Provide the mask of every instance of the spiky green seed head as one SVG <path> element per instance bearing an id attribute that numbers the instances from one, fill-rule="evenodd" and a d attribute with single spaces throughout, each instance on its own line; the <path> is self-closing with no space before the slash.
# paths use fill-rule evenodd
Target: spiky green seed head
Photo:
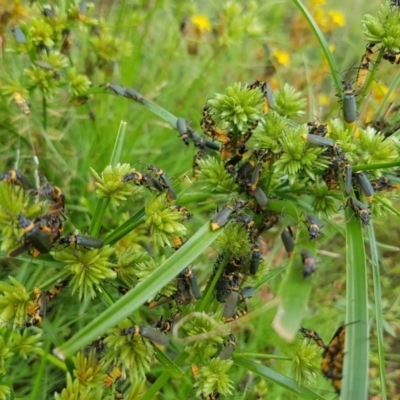
<path id="1" fill-rule="evenodd" d="M 186 227 L 181 223 L 182 219 L 181 215 L 169 208 L 166 199 L 164 195 L 153 195 L 146 200 L 145 209 L 146 219 L 146 223 L 150 228 L 150 233 L 157 244 L 161 246 L 165 245 L 173 246 L 172 237 L 181 237 L 186 235 Z"/>
<path id="2" fill-rule="evenodd" d="M 39 348 L 42 347 L 42 343 L 40 341 L 43 335 L 40 334 L 34 335 L 28 330 L 16 331 L 12 333 L 11 340 L 12 346 L 14 350 L 19 352 L 19 354 L 22 358 L 26 360 L 30 356 L 37 354 Z"/>
<path id="3" fill-rule="evenodd" d="M 145 374 L 150 370 L 152 359 L 154 352 L 152 345 L 150 341 L 140 336 L 126 335 L 121 334 L 122 330 L 132 327 L 132 323 L 126 319 L 121 322 L 118 327 L 111 330 L 104 341 L 107 347 L 107 352 L 106 356 L 109 360 L 114 359 L 117 365 L 122 364 L 125 369 L 129 370 L 130 378 L 132 382 L 139 381 L 145 379 Z"/>
<path id="4" fill-rule="evenodd" d="M 306 100 L 303 98 L 301 93 L 296 91 L 294 87 L 286 83 L 285 83 L 283 87 L 274 93 L 275 97 L 275 111 L 282 116 L 290 118 L 302 115 L 305 113 L 304 109 L 306 105 Z"/>
<path id="5" fill-rule="evenodd" d="M 198 375 L 196 375 L 196 380 L 194 387 L 196 390 L 196 395 L 199 396 L 201 395 L 206 396 L 214 392 L 217 392 L 223 396 L 228 396 L 232 394 L 233 384 L 232 386 L 232 381 L 227 374 L 227 372 L 233 364 L 233 360 L 222 360 L 217 357 L 212 359 L 208 365 L 201 367 Z"/>
<path id="6" fill-rule="evenodd" d="M 252 245 L 250 244 L 249 235 L 246 229 L 242 223 L 236 222 L 238 223 L 231 223 L 225 227 L 224 231 L 215 242 L 224 249 L 228 249 L 231 251 L 232 257 L 239 257 L 245 255 L 249 255 L 251 252 Z"/>
<path id="7" fill-rule="evenodd" d="M 399 154 L 400 146 L 397 138 L 391 136 L 387 138 L 382 134 L 376 134 L 375 130 L 371 127 L 367 127 L 366 129 L 359 129 L 359 142 L 356 148 L 356 152 L 364 164 L 377 164 L 391 162 L 399 159 Z"/>
<path id="8" fill-rule="evenodd" d="M 341 193 L 333 191 L 328 188 L 325 183 L 321 183 L 318 178 L 315 182 L 308 184 L 308 189 L 312 198 L 312 207 L 314 211 L 318 213 L 322 213 L 326 216 L 330 216 L 336 213 L 340 205 Z"/>
<path id="9" fill-rule="evenodd" d="M 86 75 L 80 74 L 77 73 L 76 68 L 70 68 L 67 74 L 67 80 L 70 87 L 70 91 L 72 96 L 81 96 L 85 94 L 90 87 L 91 86 L 91 82 Z"/>
<path id="10" fill-rule="evenodd" d="M 91 167 L 90 169 L 92 174 L 95 179 L 96 191 L 97 196 L 101 198 L 109 198 L 114 205 L 118 206 L 122 202 L 127 200 L 127 198 L 131 196 L 132 192 L 131 187 L 122 181 L 123 177 L 128 173 L 133 171 L 129 164 L 122 164 L 118 163 L 115 167 L 107 166 L 102 173 L 98 174 Z"/>
<path id="11" fill-rule="evenodd" d="M 105 377 L 100 364 L 99 365 L 98 358 L 96 352 L 92 349 L 94 351 L 90 351 L 88 355 L 80 352 L 73 358 L 74 366 L 75 366 L 74 373 L 75 377 L 79 380 L 81 387 L 94 387 L 102 385 L 104 381 Z"/>
<path id="12" fill-rule="evenodd" d="M 205 189 L 212 191 L 224 193 L 231 193 L 235 185 L 235 180 L 233 176 L 227 172 L 225 168 L 223 163 L 214 157 L 210 156 L 205 158 L 198 161 L 199 167 L 199 180 Z"/>
<path id="13" fill-rule="evenodd" d="M 299 385 L 309 385 L 314 383 L 317 375 L 320 371 L 321 359 L 321 354 L 322 350 L 313 342 L 307 343 L 307 341 L 303 340 L 298 347 L 293 359 L 294 363 L 295 373 L 295 379 Z"/>
<path id="14" fill-rule="evenodd" d="M 0 297 L 0 326 L 14 326 L 12 327 L 22 326 L 27 319 L 27 313 L 28 307 L 32 307 L 33 303 L 30 298 L 30 294 L 26 290 L 24 286 L 11 276 L 9 276 L 10 284 L 4 282 L 0 282 L 0 292 L 4 293 Z"/>
<path id="15" fill-rule="evenodd" d="M 197 315 L 187 321 L 181 328 L 186 337 L 204 334 L 215 331 L 217 328 L 222 326 L 222 323 L 216 322 L 216 320 L 204 314 L 204 316 L 199 316 Z M 205 358 L 215 355 L 218 349 L 220 349 L 224 341 L 224 336 L 222 335 L 214 334 L 202 340 L 198 340 L 194 342 L 187 344 L 186 350 L 191 353 L 196 354 L 201 354 Z"/>
<path id="16" fill-rule="evenodd" d="M 237 83 L 232 86 L 228 87 L 224 95 L 220 94 L 215 94 L 215 98 L 207 101 L 211 106 L 213 117 L 215 121 L 225 121 L 228 125 L 235 126 L 239 132 L 243 132 L 246 128 L 262 118 L 262 113 L 263 97 L 261 92 L 258 88 L 250 90 L 239 83 Z"/>
<path id="17" fill-rule="evenodd" d="M 81 246 L 69 246 L 63 250 L 54 252 L 54 258 L 67 264 L 70 269 L 72 277 L 70 284 L 72 288 L 72 294 L 78 292 L 80 299 L 94 298 L 96 295 L 96 289 L 103 280 L 111 279 L 115 279 L 117 273 L 112 269 L 116 266 L 108 261 L 109 257 L 114 253 L 114 248 L 109 246 L 105 246 L 99 249 L 86 249 Z"/>
<path id="18" fill-rule="evenodd" d="M 311 145 L 302 137 L 307 131 L 307 127 L 303 125 L 295 129 L 292 128 L 286 132 L 279 140 L 282 147 L 283 153 L 274 165 L 275 172 L 289 175 L 289 183 L 292 184 L 298 179 L 298 173 L 305 173 L 310 179 L 315 180 L 315 169 L 326 169 L 330 161 L 320 155 L 327 149 Z"/>

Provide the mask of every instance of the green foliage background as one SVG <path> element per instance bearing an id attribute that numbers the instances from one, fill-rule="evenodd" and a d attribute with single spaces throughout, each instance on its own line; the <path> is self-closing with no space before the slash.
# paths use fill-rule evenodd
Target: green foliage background
<path id="1" fill-rule="evenodd" d="M 144 281 L 122 298 L 115 289 L 119 281 L 107 280 L 95 288 L 98 297 L 82 299 L 68 287 L 55 299 L 42 326 L 10 333 L 8 320 L 1 332 L 4 352 L 0 354 L 0 398 L 48 399 L 67 386 L 66 371 L 85 370 L 82 360 L 71 362 L 76 353 L 129 315 L 136 324 L 150 324 L 171 314 L 168 308 L 151 310 L 142 305 L 192 262 L 205 298 L 193 305 L 193 311 L 218 311 L 210 297 L 205 297 L 207 280 L 220 247 L 210 247 L 223 231 L 209 231 L 209 221 L 217 208 L 232 197 L 232 193 L 216 193 L 202 180 L 188 185 L 178 179 L 186 172 L 190 177 L 195 147 L 185 147 L 172 125 L 175 116 L 185 118 L 197 132 L 201 132 L 199 123 L 205 102 L 236 82 L 249 83 L 256 79 L 265 80 L 276 90 L 289 83 L 308 101 L 303 114 L 291 120 L 298 124 L 319 119 L 325 123 L 341 114 L 337 95 L 338 75 L 331 75 L 333 67 L 344 76 L 349 68 L 357 66 L 366 48 L 361 21 L 366 12 L 376 16 L 380 5 L 344 2 L 310 3 L 306 6 L 324 32 L 313 33 L 299 2 L 221 2 L 156 1 L 96 2 L 85 19 L 75 21 L 71 29 L 73 45 L 64 67 L 60 68 L 60 87 L 46 92 L 34 88 L 25 71 L 33 65 L 34 51 L 28 54 L 15 41 L 10 27 L 23 26 L 27 35 L 35 17 L 40 21 L 44 3 L 3 5 L 11 14 L 10 22 L 1 25 L 3 42 L 0 76 L 0 161 L 4 171 L 15 167 L 33 179 L 37 167 L 33 161 L 37 156 L 40 172 L 65 192 L 67 207 L 65 232 L 89 229 L 121 253 L 127 248 L 156 250 L 157 275 Z M 396 191 L 374 203 L 373 225 L 362 231 L 350 209 L 335 212 L 324 221 L 324 237 L 310 247 L 318 248 L 318 271 L 301 287 L 308 302 L 303 325 L 316 330 L 328 342 L 338 326 L 349 322 L 350 337 L 358 344 L 357 334 L 369 334 L 371 348 L 365 345 L 347 367 L 346 387 L 351 387 L 352 371 L 362 370 L 356 363 L 369 358 L 369 394 L 392 399 L 400 398 L 400 389 L 394 382 L 398 374 L 397 343 L 399 308 L 397 304 L 397 219 L 387 215 L 391 211 L 398 216 Z M 312 398 L 336 398 L 331 385 L 319 372 L 320 354 L 311 343 L 306 349 L 299 333 L 293 342 L 285 341 L 273 328 L 277 293 L 290 302 L 298 288 L 296 279 L 285 279 L 285 271 L 293 267 L 283 250 L 279 236 L 284 226 L 301 220 L 300 211 L 309 209 L 309 199 L 298 197 L 298 193 L 286 193 L 285 199 L 271 201 L 271 208 L 286 214 L 278 226 L 266 234 L 263 241 L 263 270 L 251 284 L 259 290 L 249 304 L 250 313 L 232 327 L 238 341 L 233 365 L 228 372 L 233 384 L 232 394 L 238 398 L 255 398 L 256 394 L 277 399 Z M 144 163 L 156 165 L 168 172 L 179 192 L 179 202 L 189 209 L 194 218 L 186 224 L 188 243 L 177 252 L 162 246 L 143 226 L 145 201 L 151 194 L 144 190 L 119 204 L 97 199 L 91 169 L 98 172 L 118 162 L 127 163 L 140 171 Z M 190 362 L 207 365 L 208 360 L 196 356 L 175 338 L 165 354 L 158 349 L 146 382 L 123 386 L 126 398 L 195 398 L 194 380 L 190 372 Z M 62 256 L 56 253 L 33 259 L 27 255 L 16 260 L 2 259 L 1 281 L 10 283 L 9 276 L 16 278 L 30 292 L 36 285 L 46 290 L 66 275 Z M 357 124 L 362 127 L 396 98 L 399 66 L 381 63 L 366 97 L 360 94 Z M 156 105 L 148 108 L 106 90 L 101 85 L 108 82 L 134 88 Z M 348 299 L 351 290 L 362 297 L 362 290 L 368 290 L 371 319 L 368 324 L 356 323 L 368 307 L 366 297 L 350 307 Z M 28 119 L 12 101 L 13 92 L 20 92 L 30 105 L 31 115 Z M 52 5 L 59 17 L 78 8 L 78 3 L 56 2 Z M 191 17 L 205 15 L 212 28 L 198 33 Z M 342 28 L 333 22 L 332 10 L 340 11 L 346 20 Z M 114 391 L 96 391 L 85 398 L 112 398 Z M 335 66 L 324 57 L 323 36 L 329 46 Z M 71 100 L 88 94 L 88 102 L 76 108 Z M 103 34 L 97 37 L 91 28 L 100 17 Z M 56 358 L 51 351 L 57 347 L 68 357 L 64 362 Z M 88 90 L 76 74 L 86 75 L 92 84 Z M 366 389 L 356 389 L 353 399 L 365 397 Z M 363 236 L 371 246 L 365 256 Z M 70 382 L 71 395 L 61 398 L 77 398 Z M 355 283 L 348 290 L 346 300 L 346 281 Z M 382 386 L 385 371 L 389 382 Z M 299 222 L 300 236 L 306 232 Z M 298 320 L 293 319 L 294 329 L 298 329 Z M 126 232 L 117 229 L 125 223 Z"/>

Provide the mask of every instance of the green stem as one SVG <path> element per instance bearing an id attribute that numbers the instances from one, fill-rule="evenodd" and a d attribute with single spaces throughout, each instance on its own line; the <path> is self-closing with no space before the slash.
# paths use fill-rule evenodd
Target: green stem
<path id="1" fill-rule="evenodd" d="M 126 128 L 127 124 L 125 121 L 121 121 L 120 124 L 115 143 L 110 160 L 109 164 L 113 167 L 115 167 L 119 162 L 124 143 Z"/>
<path id="2" fill-rule="evenodd" d="M 91 223 L 89 230 L 89 234 L 93 237 L 97 237 L 99 233 L 103 220 L 104 215 L 107 208 L 110 202 L 110 198 L 100 198 L 97 202 Z"/>
<path id="3" fill-rule="evenodd" d="M 387 400 L 386 385 L 385 353 L 384 349 L 385 347 L 384 341 L 383 326 L 384 318 L 382 314 L 383 305 L 382 304 L 382 297 L 379 266 L 380 266 L 378 250 L 372 223 L 368 227 L 368 231 L 372 265 L 372 269 L 374 292 L 374 297 L 376 321 L 376 333 L 378 349 L 379 367 L 381 387 L 381 400 Z"/>
<path id="4" fill-rule="evenodd" d="M 126 235 L 145 221 L 145 212 L 143 208 L 140 210 L 128 220 L 107 236 L 104 240 L 104 244 L 108 244 L 113 245 Z"/>
<path id="5" fill-rule="evenodd" d="M 42 102 L 43 120 L 43 128 L 46 132 L 47 130 L 47 125 L 48 121 L 47 114 L 47 101 L 45 96 L 42 92 Z"/>
<path id="6" fill-rule="evenodd" d="M 240 357 L 254 358 L 259 359 L 265 359 L 284 360 L 291 361 L 294 359 L 291 357 L 287 356 L 270 354 L 254 353 L 240 353 Z"/>
<path id="7" fill-rule="evenodd" d="M 395 161 L 387 163 L 374 164 L 358 165 L 357 166 L 353 168 L 353 170 L 358 171 L 372 170 L 379 169 L 384 169 L 391 168 L 395 167 L 400 166 L 400 161 L 398 160 L 399 161 Z"/>

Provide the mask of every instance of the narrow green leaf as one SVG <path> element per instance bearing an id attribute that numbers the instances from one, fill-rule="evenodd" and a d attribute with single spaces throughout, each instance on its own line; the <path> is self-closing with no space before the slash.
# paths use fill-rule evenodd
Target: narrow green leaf
<path id="1" fill-rule="evenodd" d="M 367 285 L 367 268 L 364 243 L 361 222 L 354 214 L 355 213 L 348 206 L 345 211 L 346 223 L 347 269 L 347 296 L 346 329 L 345 350 L 341 398 L 345 399 L 360 400 L 366 400 L 368 392 L 369 343 L 368 336 L 368 308 Z"/>
<path id="2" fill-rule="evenodd" d="M 223 231 L 222 228 L 214 232 L 210 230 L 210 224 L 208 221 L 203 227 L 198 230 L 195 235 L 188 240 L 184 245 L 167 260 L 152 274 L 145 280 L 140 283 L 101 314 L 87 325 L 68 341 L 55 350 L 55 354 L 63 359 L 71 356 L 104 332 L 116 325 L 124 318 L 128 317 L 151 297 L 155 295 L 165 284 L 173 279 L 188 265 L 196 259 Z"/>
<path id="3" fill-rule="evenodd" d="M 119 163 L 121 154 L 123 147 L 125 136 L 125 134 L 127 123 L 123 121 L 121 121 L 112 153 L 109 164 L 114 167 Z"/>
<path id="4" fill-rule="evenodd" d="M 107 208 L 110 201 L 110 199 L 108 198 L 100 198 L 97 202 L 95 208 L 95 209 L 89 230 L 89 235 L 93 237 L 97 237 L 101 227 L 103 220 L 104 214 Z"/>
<path id="5" fill-rule="evenodd" d="M 356 168 L 357 171 L 373 170 L 378 169 L 384 169 L 396 167 L 400 166 L 400 161 L 398 160 L 399 161 L 394 161 L 392 162 L 375 164 L 357 165 Z"/>
<path id="6" fill-rule="evenodd" d="M 387 400 L 386 385 L 385 353 L 385 350 L 383 328 L 384 318 L 382 312 L 383 307 L 382 302 L 382 297 L 380 275 L 380 266 L 379 257 L 376 240 L 375 239 L 375 234 L 372 221 L 368 227 L 369 241 L 372 265 L 372 271 L 374 291 L 374 301 L 376 320 L 376 333 L 378 349 L 379 368 L 381 387 L 381 400 Z"/>
<path id="7" fill-rule="evenodd" d="M 301 399 L 318 400 L 325 400 L 325 398 L 307 388 L 300 386 L 293 380 L 263 365 L 238 355 L 234 355 L 233 358 L 234 362 L 245 369 L 254 373 L 269 381 L 270 381 L 284 388 L 288 391 L 296 395 Z"/>
<path id="8" fill-rule="evenodd" d="M 107 244 L 112 245 L 116 243 L 134 229 L 145 221 L 145 211 L 143 207 L 124 223 L 116 229 L 103 240 L 104 244 L 107 245 Z"/>

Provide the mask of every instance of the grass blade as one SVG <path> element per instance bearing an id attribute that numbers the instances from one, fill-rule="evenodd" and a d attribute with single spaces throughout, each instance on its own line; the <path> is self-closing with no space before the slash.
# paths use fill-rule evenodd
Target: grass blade
<path id="1" fill-rule="evenodd" d="M 346 221 L 347 267 L 347 306 L 346 323 L 348 324 L 346 328 L 345 351 L 341 398 L 345 399 L 360 400 L 366 400 L 368 392 L 369 341 L 368 338 L 368 308 L 367 285 L 367 269 L 363 233 L 360 220 L 356 218 L 349 206 L 345 211 Z"/>
<path id="2" fill-rule="evenodd" d="M 386 387 L 386 381 L 385 358 L 383 330 L 383 318 L 382 311 L 383 307 L 382 302 L 382 297 L 380 275 L 380 265 L 374 229 L 371 223 L 368 227 L 368 232 L 372 265 L 372 271 L 374 291 L 374 300 L 376 320 L 376 331 L 378 351 L 379 368 L 381 387 L 381 396 L 382 400 L 387 400 Z"/>

